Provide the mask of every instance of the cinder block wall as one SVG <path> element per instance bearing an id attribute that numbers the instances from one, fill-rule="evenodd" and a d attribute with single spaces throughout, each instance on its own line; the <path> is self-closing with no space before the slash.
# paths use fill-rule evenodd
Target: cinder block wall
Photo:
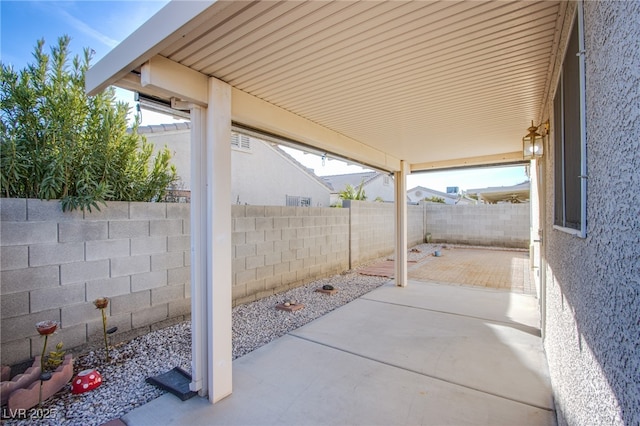
<path id="1" fill-rule="evenodd" d="M 50 348 L 61 340 L 69 348 L 77 347 L 100 337 L 102 332 L 101 314 L 92 303 L 96 298 L 105 296 L 111 299 L 107 312 L 109 326 L 118 326 L 118 334 L 137 335 L 183 319 L 190 311 L 190 265 L 189 204 L 111 202 L 99 211 L 62 213 L 59 201 L 0 199 L 1 245 L 0 272 L 2 364 L 12 364 L 40 354 L 42 342 L 34 326 L 41 320 L 55 320 L 61 322 L 62 329 L 50 339 Z"/>
<path id="2" fill-rule="evenodd" d="M 426 224 L 423 205 L 410 205 L 408 206 L 407 241 L 408 246 L 411 247 L 425 242 Z"/>
<path id="3" fill-rule="evenodd" d="M 233 226 L 233 300 L 234 305 L 256 300 L 303 284 L 317 278 L 335 274 L 348 269 L 349 243 L 349 209 L 325 208 L 258 206 L 233 206 L 232 208 Z"/>
<path id="4" fill-rule="evenodd" d="M 369 260 L 394 253 L 395 231 L 395 205 L 390 203 L 383 203 L 349 200 L 344 200 L 343 205 L 350 213 L 350 268 L 353 268 Z M 410 205 L 408 209 L 408 222 L 407 226 L 408 244 L 410 246 L 424 242 L 424 229 L 423 210 L 421 206 Z"/>
<path id="5" fill-rule="evenodd" d="M 342 202 L 344 209 L 350 213 L 350 268 L 354 268 L 367 261 L 382 256 L 387 255 L 393 252 L 394 234 L 394 204 L 374 203 L 364 201 L 346 200 Z"/>
<path id="6" fill-rule="evenodd" d="M 517 248 L 529 248 L 530 238 L 530 204 L 522 204 L 447 205 L 432 203 L 425 203 L 426 227 L 426 232 L 431 233 L 433 242 L 442 242 L 473 245 L 508 247 Z"/>
<path id="7" fill-rule="evenodd" d="M 103 295 L 112 299 L 107 312 L 109 325 L 119 327 L 115 340 L 129 338 L 188 318 L 190 311 L 190 204 L 140 203 L 114 202 L 94 213 L 62 212 L 58 201 L 0 199 L 1 234 L 0 273 L 2 363 L 11 364 L 31 358 L 41 350 L 41 340 L 35 329 L 35 322 L 47 319 L 61 321 L 62 328 L 50 343 L 64 342 L 67 349 L 98 341 L 101 335 L 101 315 L 92 302 Z M 351 208 L 330 208 L 231 206 L 233 221 L 233 305 L 251 301 L 301 285 L 314 279 L 338 273 L 372 259 L 394 253 L 394 204 L 351 201 Z M 410 246 L 424 242 L 425 212 L 434 208 L 427 206 L 408 206 L 408 242 Z M 479 215 L 485 206 L 435 206 L 445 216 L 444 220 L 469 220 Z M 492 209 L 493 221 L 503 229 L 506 213 Z M 525 211 L 526 206 L 505 206 L 508 211 Z M 472 227 L 480 233 L 487 231 L 482 222 Z M 435 238 L 444 238 L 431 230 Z M 463 207 L 466 214 L 457 213 Z"/>

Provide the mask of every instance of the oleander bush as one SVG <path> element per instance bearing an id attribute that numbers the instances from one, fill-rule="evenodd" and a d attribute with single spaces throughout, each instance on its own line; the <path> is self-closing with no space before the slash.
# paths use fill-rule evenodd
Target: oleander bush
<path id="1" fill-rule="evenodd" d="M 166 148 L 156 152 L 143 136 L 137 133 L 138 121 L 128 130 L 129 104 L 116 102 L 114 89 L 110 88 L 94 96 L 85 94 L 85 76 L 92 54 L 85 48 L 83 58 L 77 55 L 69 60 L 69 36 L 62 36 L 48 54 L 44 52 L 44 40 L 39 40 L 34 51 L 34 62 L 18 72 L 10 65 L 1 63 L 0 112 L 2 138 L 0 148 L 0 189 L 2 197 L 23 198 L 60 199 L 63 210 L 99 208 L 98 203 L 103 204 L 107 201 L 161 201 L 166 189 L 177 180 L 175 168 L 170 162 L 171 154 Z"/>

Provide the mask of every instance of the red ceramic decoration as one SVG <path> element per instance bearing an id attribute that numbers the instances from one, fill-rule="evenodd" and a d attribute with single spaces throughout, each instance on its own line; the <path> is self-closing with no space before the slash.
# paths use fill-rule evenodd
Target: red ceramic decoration
<path id="1" fill-rule="evenodd" d="M 45 320 L 47 321 L 41 321 L 36 324 L 36 328 L 39 334 L 42 335 L 47 335 L 51 334 L 56 331 L 58 324 L 57 322 L 49 320 Z"/>
<path id="2" fill-rule="evenodd" d="M 72 394 L 78 394 L 93 390 L 101 385 L 102 381 L 102 377 L 98 371 L 94 369 L 89 369 L 81 371 L 73 380 L 72 385 Z"/>

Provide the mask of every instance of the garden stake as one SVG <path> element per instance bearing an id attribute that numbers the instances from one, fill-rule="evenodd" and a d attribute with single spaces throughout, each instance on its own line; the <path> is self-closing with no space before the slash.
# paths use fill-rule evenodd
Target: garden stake
<path id="1" fill-rule="evenodd" d="M 41 321 L 36 324 L 36 329 L 40 335 L 44 336 L 44 342 L 41 357 L 40 387 L 39 392 L 39 406 L 42 402 L 42 389 L 43 381 L 51 379 L 51 375 L 45 372 L 45 357 L 48 339 L 49 334 L 51 334 L 56 331 L 58 324 L 54 321 Z"/>
<path id="2" fill-rule="evenodd" d="M 107 334 L 107 320 L 105 310 L 108 305 L 109 299 L 105 297 L 99 298 L 94 301 L 94 305 L 101 310 L 102 316 L 103 328 L 103 332 L 106 354 L 106 361 L 108 362 L 110 361 L 109 348 Z"/>
<path id="3" fill-rule="evenodd" d="M 106 352 L 106 359 L 108 363 L 110 360 L 109 350 L 107 337 L 106 328 L 106 320 L 107 322 L 105 310 L 103 307 L 101 310 L 102 314 L 103 328 L 104 339 Z"/>

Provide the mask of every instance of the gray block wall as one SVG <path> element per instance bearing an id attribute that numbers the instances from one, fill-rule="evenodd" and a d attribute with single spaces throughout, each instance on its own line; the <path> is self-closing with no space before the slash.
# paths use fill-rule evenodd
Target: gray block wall
<path id="1" fill-rule="evenodd" d="M 394 204 L 378 203 L 350 200 L 344 200 L 343 205 L 344 209 L 350 213 L 350 268 L 354 268 L 367 261 L 375 258 L 393 253 L 394 247 Z"/>
<path id="2" fill-rule="evenodd" d="M 107 312 L 109 325 L 119 327 L 114 340 L 130 338 L 187 318 L 190 314 L 190 204 L 112 202 L 100 211 L 63 213 L 57 201 L 0 199 L 0 284 L 2 347 L 2 363 L 11 364 L 31 358 L 41 350 L 41 341 L 35 330 L 35 322 L 47 319 L 60 321 L 62 328 L 51 343 L 62 340 L 67 348 L 98 343 L 101 335 L 101 316 L 92 303 L 96 298 L 105 296 L 112 299 Z M 392 254 L 394 249 L 394 204 L 352 201 L 351 208 L 330 208 L 231 206 L 233 232 L 232 241 L 233 305 L 241 304 L 292 288 L 321 277 L 336 274 L 372 259 Z M 411 246 L 424 242 L 425 206 L 408 206 L 408 242 Z"/>
<path id="3" fill-rule="evenodd" d="M 348 209 L 263 206 L 241 206 L 233 205 L 232 209 L 233 243 L 233 301 L 234 305 L 248 302 L 298 286 L 318 278 L 339 273 L 348 269 L 349 231 L 349 213 Z"/>
<path id="4" fill-rule="evenodd" d="M 466 205 L 449 205 L 433 203 L 425 203 L 426 227 L 426 232 L 431 233 L 432 242 L 454 243 L 472 245 L 520 248 L 529 248 L 530 240 L 530 204 L 496 204 Z"/>
<path id="5" fill-rule="evenodd" d="M 38 321 L 50 319 L 61 323 L 61 330 L 50 339 L 50 348 L 62 340 L 67 349 L 100 340 L 102 330 L 101 314 L 92 303 L 98 296 L 111 298 L 107 313 L 109 326 L 117 326 L 120 338 L 148 332 L 159 323 L 166 324 L 184 319 L 190 312 L 190 283 L 189 205 L 182 204 L 113 202 L 92 213 L 62 212 L 58 201 L 48 201 L 2 198 L 0 202 L 1 233 L 0 276 L 2 364 L 12 364 L 40 354 L 42 342 L 34 326 Z"/>
<path id="6" fill-rule="evenodd" d="M 350 268 L 354 268 L 363 263 L 376 258 L 393 254 L 395 237 L 395 205 L 391 203 L 384 203 L 349 200 L 343 200 L 343 207 L 350 211 Z M 409 205 L 408 210 L 407 237 L 409 247 L 424 242 L 424 215 L 422 206 Z"/>

